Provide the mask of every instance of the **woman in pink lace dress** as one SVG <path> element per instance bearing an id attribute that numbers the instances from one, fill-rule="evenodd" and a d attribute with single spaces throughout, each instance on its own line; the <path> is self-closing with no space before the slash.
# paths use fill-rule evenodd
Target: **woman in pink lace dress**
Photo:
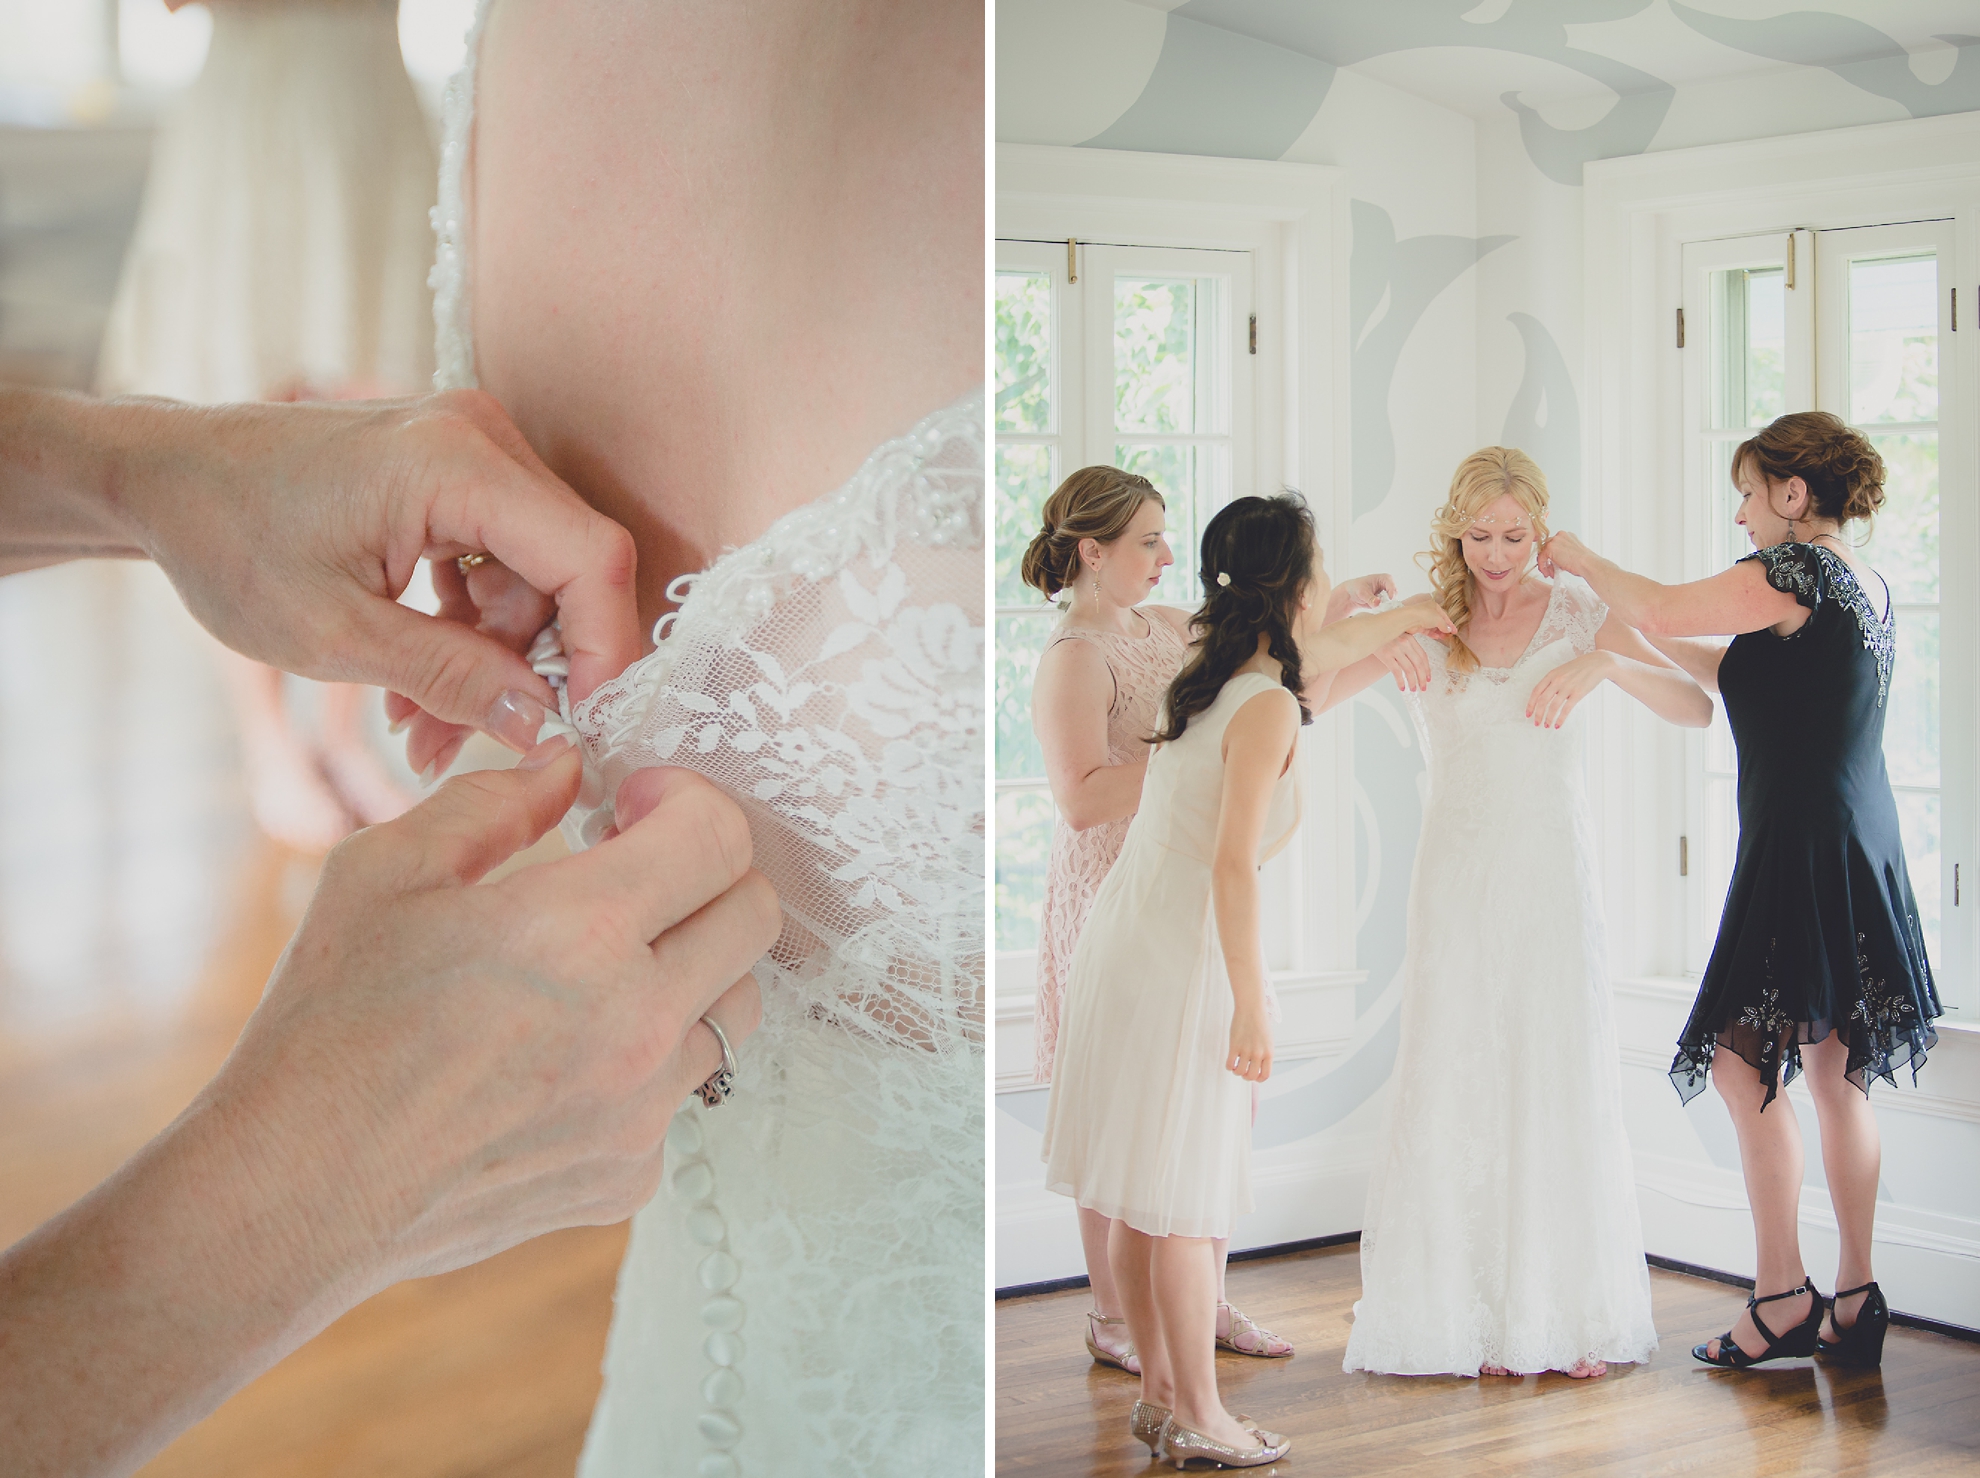
<path id="1" fill-rule="evenodd" d="M 1149 480 L 1110 466 L 1094 466 L 1070 474 L 1046 503 L 1041 528 L 1026 552 L 1023 579 L 1050 599 L 1065 594 L 1065 615 L 1040 661 L 1033 689 L 1033 717 L 1058 815 L 1048 867 L 1037 964 L 1036 1081 L 1050 1081 L 1063 990 L 1073 952 L 1095 895 L 1120 851 L 1138 802 L 1163 696 L 1188 651 L 1185 611 L 1141 604 L 1174 560 L 1165 533 L 1165 503 Z M 1077 1212 L 1095 1306 L 1089 1314 L 1087 1345 L 1095 1360 L 1140 1374 L 1108 1265 L 1109 1218 L 1083 1207 Z M 1218 1242 L 1218 1343 L 1235 1352 L 1266 1357 L 1289 1356 L 1293 1347 L 1223 1303 L 1222 1271 L 1227 1242 Z"/>

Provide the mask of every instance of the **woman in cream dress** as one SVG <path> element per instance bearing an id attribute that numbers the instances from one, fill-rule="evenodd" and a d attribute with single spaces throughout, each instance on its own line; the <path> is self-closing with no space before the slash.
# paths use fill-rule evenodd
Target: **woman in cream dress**
<path id="1" fill-rule="evenodd" d="M 1341 667 L 1405 632 L 1447 620 L 1427 601 L 1319 630 L 1330 589 L 1304 502 L 1285 496 L 1238 499 L 1213 517 L 1204 533 L 1201 568 L 1208 598 L 1191 623 L 1200 640 L 1168 693 L 1167 717 L 1123 851 L 1103 884 L 1074 956 L 1044 1136 L 1048 1186 L 1113 1220 L 1109 1259 L 1142 1364 L 1142 1395 L 1131 1418 L 1131 1433 L 1180 1466 L 1194 1456 L 1245 1467 L 1273 1462 L 1289 1448 L 1283 1438 L 1241 1426 L 1220 1403 L 1214 1371 L 1214 1238 L 1227 1236 L 1234 1216 L 1249 1209 L 1250 1085 L 1269 1076 L 1271 1049 L 1258 925 L 1257 865 L 1288 841 L 1300 821 L 1294 744 L 1306 711 L 1299 697 L 1306 665 Z"/>

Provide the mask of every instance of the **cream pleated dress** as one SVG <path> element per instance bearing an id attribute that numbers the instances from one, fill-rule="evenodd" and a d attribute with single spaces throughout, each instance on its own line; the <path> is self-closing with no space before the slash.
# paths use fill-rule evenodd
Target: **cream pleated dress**
<path id="1" fill-rule="evenodd" d="M 1224 1067 L 1234 1004 L 1213 914 L 1211 878 L 1225 770 L 1222 745 L 1228 724 L 1249 700 L 1296 706 L 1296 698 L 1273 677 L 1239 672 L 1176 740 L 1160 746 L 1150 759 L 1140 805 L 1118 859 L 1104 880 L 1074 954 L 1066 991 L 1043 1143 L 1048 1187 L 1150 1236 L 1228 1237 L 1235 1217 L 1252 1209 L 1250 1174 L 1251 1085 Z M 1260 863 L 1282 848 L 1298 828 L 1301 804 L 1295 764 L 1289 763 L 1272 790 L 1260 847 Z"/>

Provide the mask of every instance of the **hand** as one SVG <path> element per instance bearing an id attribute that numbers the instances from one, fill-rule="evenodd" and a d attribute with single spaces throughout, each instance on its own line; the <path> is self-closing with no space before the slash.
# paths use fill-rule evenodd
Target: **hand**
<path id="1" fill-rule="evenodd" d="M 1571 532 L 1561 531 L 1550 535 L 1537 552 L 1536 571 L 1549 580 L 1561 572 L 1584 577 L 1595 555 Z"/>
<path id="2" fill-rule="evenodd" d="M 1374 608 L 1396 594 L 1396 585 L 1388 574 L 1370 574 L 1348 580 L 1334 587 L 1329 599 L 1326 614 L 1326 621 L 1341 619 L 1354 610 Z"/>
<path id="3" fill-rule="evenodd" d="M 1433 595 L 1420 593 L 1404 600 L 1392 609 L 1402 613 L 1403 627 L 1405 633 L 1427 630 L 1437 635 L 1448 636 L 1455 635 L 1455 626 Z"/>
<path id="4" fill-rule="evenodd" d="M 1394 677 L 1398 687 L 1406 692 L 1426 691 L 1430 684 L 1431 672 L 1429 658 L 1422 646 L 1412 635 L 1404 635 L 1377 649 L 1374 655 Z"/>
<path id="5" fill-rule="evenodd" d="M 1530 694 L 1526 712 L 1537 727 L 1560 728 L 1580 701 L 1613 674 L 1615 662 L 1611 653 L 1597 650 L 1578 657 L 1553 669 L 1542 677 Z"/>
<path id="6" fill-rule="evenodd" d="M 632 538 L 546 470 L 492 396 L 463 391 L 404 401 L 229 406 L 206 411 L 114 401 L 147 416 L 148 431 L 131 456 L 124 500 L 144 548 L 166 572 L 195 616 L 219 639 L 245 655 L 306 677 L 380 685 L 404 696 L 392 715 L 402 721 L 416 707 L 432 718 L 416 769 L 479 726 L 521 750 L 535 743 L 529 703 L 500 703 L 505 691 L 544 705 L 553 695 L 520 654 L 553 613 L 561 615 L 572 696 L 581 698 L 640 656 Z M 420 558 L 431 559 L 443 610 L 437 619 L 397 604 Z M 484 551 L 499 560 L 460 577 L 454 557 Z"/>
<path id="7" fill-rule="evenodd" d="M 1262 1004 L 1239 1004 L 1234 1012 L 1225 1067 L 1248 1082 L 1259 1083 L 1269 1079 L 1272 1062 L 1272 1036 Z"/>
<path id="8" fill-rule="evenodd" d="M 317 897 L 208 1097 L 239 1106 L 254 1122 L 266 1174 L 306 1183 L 320 1166 L 332 1205 L 296 1208 L 319 1222 L 318 1244 L 335 1247 L 355 1220 L 373 1286 L 461 1266 L 554 1228 L 620 1221 L 651 1199 L 661 1180 L 663 1136 L 679 1103 L 723 1062 L 705 1013 L 738 1045 L 759 1021 L 757 987 L 747 972 L 774 940 L 780 924 L 776 895 L 750 864 L 750 835 L 739 809 L 711 785 L 684 769 L 642 770 L 619 788 L 616 835 L 582 854 L 469 887 L 552 825 L 573 800 L 581 768 L 568 740 L 534 749 L 517 769 L 462 775 L 399 820 L 358 833 L 330 855 Z"/>

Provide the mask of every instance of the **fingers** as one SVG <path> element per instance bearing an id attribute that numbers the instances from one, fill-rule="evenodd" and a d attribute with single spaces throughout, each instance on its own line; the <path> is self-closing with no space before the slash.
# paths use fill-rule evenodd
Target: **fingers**
<path id="1" fill-rule="evenodd" d="M 490 397 L 463 398 L 458 404 L 505 456 L 487 459 L 487 472 L 458 490 L 458 496 L 435 503 L 428 536 L 438 544 L 488 552 L 538 591 L 554 598 L 561 619 L 572 697 L 582 699 L 642 654 L 634 581 L 636 556 L 630 533 L 591 508 L 547 470 Z M 469 723 L 500 690 L 499 686 L 478 694 L 480 700 L 439 716 Z"/>
<path id="2" fill-rule="evenodd" d="M 760 992 L 753 975 L 743 975 L 700 1011 L 682 1043 L 664 1088 L 669 1103 L 678 1102 L 696 1089 L 725 1064 L 719 1041 L 701 1018 L 712 1017 L 727 1035 L 731 1048 L 736 1050 L 761 1022 Z"/>
<path id="3" fill-rule="evenodd" d="M 775 941 L 781 926 L 781 914 L 776 895 L 764 875 L 751 870 L 726 892 L 659 936 L 652 944 L 652 953 L 662 978 L 670 988 L 679 983 L 730 982 L 745 974 Z M 720 984 L 690 998 L 694 1016 L 702 1014 L 726 986 Z"/>
<path id="4" fill-rule="evenodd" d="M 583 768 L 569 739 L 559 738 L 536 748 L 512 770 L 475 772 L 455 779 L 397 820 L 369 830 L 370 845 L 404 849 L 404 885 L 424 888 L 475 883 L 496 866 L 544 835 L 565 813 L 576 796 Z"/>
<path id="5" fill-rule="evenodd" d="M 545 866 L 541 885 L 612 908 L 641 943 L 654 939 L 733 887 L 749 871 L 751 848 L 748 826 L 739 808 L 704 778 L 684 769 L 658 768 L 640 772 L 622 785 L 616 815 L 618 833 L 583 853 Z"/>
<path id="6" fill-rule="evenodd" d="M 376 679 L 440 722 L 454 727 L 480 725 L 502 692 L 513 690 L 531 694 L 547 704 L 555 701 L 547 681 L 535 673 L 521 654 L 494 638 L 457 621 L 433 617 L 392 602 L 372 602 L 364 614 L 362 641 L 378 657 L 384 670 Z"/>

